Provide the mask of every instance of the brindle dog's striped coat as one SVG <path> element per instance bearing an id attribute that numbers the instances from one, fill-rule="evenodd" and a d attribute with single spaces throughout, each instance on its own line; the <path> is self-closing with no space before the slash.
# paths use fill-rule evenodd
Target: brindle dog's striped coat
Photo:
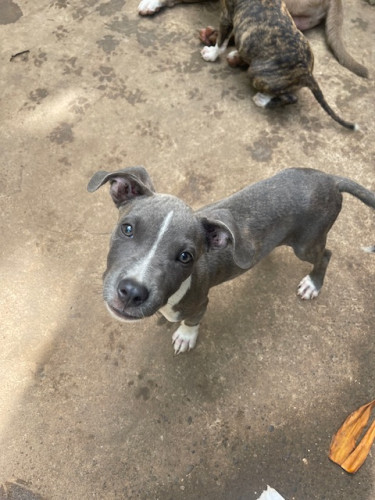
<path id="1" fill-rule="evenodd" d="M 219 32 L 215 47 L 205 47 L 202 51 L 202 55 L 205 60 L 214 61 L 226 48 L 229 39 L 233 33 L 235 40 L 235 44 L 241 59 L 249 65 L 248 71 L 253 86 L 258 92 L 254 99 L 258 105 L 268 107 L 296 102 L 295 91 L 302 87 L 308 87 L 324 110 L 335 120 L 344 127 L 355 130 L 357 126 L 340 118 L 328 105 L 312 73 L 314 61 L 312 50 L 306 38 L 297 28 L 284 3 L 280 0 L 221 0 L 221 11 Z"/>

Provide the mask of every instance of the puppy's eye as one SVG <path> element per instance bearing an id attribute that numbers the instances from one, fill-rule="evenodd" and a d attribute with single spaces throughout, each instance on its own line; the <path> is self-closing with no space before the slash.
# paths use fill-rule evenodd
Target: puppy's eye
<path id="1" fill-rule="evenodd" d="M 192 255 L 188 252 L 185 251 L 180 254 L 179 253 L 178 259 L 181 263 L 186 264 L 192 261 L 193 259 Z"/>
<path id="2" fill-rule="evenodd" d="M 129 224 L 124 223 L 124 224 L 121 225 L 121 231 L 125 236 L 129 237 L 133 237 L 133 227 Z"/>

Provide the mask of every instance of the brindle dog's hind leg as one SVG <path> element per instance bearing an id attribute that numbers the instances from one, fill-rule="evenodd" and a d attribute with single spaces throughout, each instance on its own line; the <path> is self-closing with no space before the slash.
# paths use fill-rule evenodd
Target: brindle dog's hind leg
<path id="1" fill-rule="evenodd" d="M 217 40 L 215 46 L 206 46 L 201 50 L 201 54 L 204 60 L 211 62 L 216 61 L 220 54 L 224 53 L 227 48 L 230 38 L 231 38 L 233 26 L 231 17 L 225 8 L 221 13 L 220 19 L 220 23 Z"/>
<path id="2" fill-rule="evenodd" d="M 279 96 L 273 97 L 271 99 L 266 105 L 266 108 L 270 109 L 282 106 L 296 103 L 298 100 L 297 96 L 291 93 L 287 93 Z"/>

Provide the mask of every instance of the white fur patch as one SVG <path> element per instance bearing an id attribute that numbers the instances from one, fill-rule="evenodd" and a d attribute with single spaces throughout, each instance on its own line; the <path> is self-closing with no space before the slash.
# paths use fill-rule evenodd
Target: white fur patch
<path id="1" fill-rule="evenodd" d="M 319 292 L 309 275 L 306 275 L 301 281 L 298 287 L 298 289 L 297 294 L 304 300 L 308 300 L 316 298 L 318 296 Z"/>
<path id="2" fill-rule="evenodd" d="M 258 92 L 253 98 L 254 103 L 259 107 L 266 107 L 269 102 L 271 101 L 272 98 L 273 97 L 267 94 L 263 94 Z"/>
<path id="3" fill-rule="evenodd" d="M 236 58 L 239 54 L 238 50 L 235 49 L 235 50 L 230 51 L 228 54 L 227 58 L 230 59 Z"/>
<path id="4" fill-rule="evenodd" d="M 128 278 L 134 277 L 141 284 L 145 282 L 146 275 L 152 259 L 156 253 L 158 245 L 166 232 L 171 221 L 173 215 L 173 211 L 166 216 L 161 226 L 157 236 L 151 248 L 145 257 L 134 266 L 129 274 Z"/>
<path id="5" fill-rule="evenodd" d="M 191 283 L 191 275 L 184 281 L 183 281 L 180 287 L 168 300 L 167 304 L 159 310 L 168 321 L 172 322 L 176 322 L 180 320 L 180 313 L 177 311 L 173 311 L 173 307 L 178 304 L 185 295 L 190 287 Z"/>
<path id="6" fill-rule="evenodd" d="M 201 54 L 204 60 L 209 62 L 213 62 L 222 54 L 226 51 L 230 38 L 229 36 L 228 38 L 224 40 L 221 46 L 219 47 L 217 42 L 215 46 L 206 46 L 201 50 Z"/>
<path id="7" fill-rule="evenodd" d="M 159 0 L 141 0 L 138 7 L 138 13 L 142 15 L 150 15 L 158 11 L 164 4 Z"/>
<path id="8" fill-rule="evenodd" d="M 220 54 L 220 51 L 218 45 L 214 45 L 216 46 L 205 46 L 201 51 L 202 58 L 206 61 L 211 62 L 212 62 L 216 61 Z"/>
<path id="9" fill-rule="evenodd" d="M 182 322 L 180 326 L 172 336 L 172 343 L 174 344 L 174 348 L 175 354 L 179 354 L 190 350 L 194 348 L 196 344 L 197 337 L 199 332 L 199 325 L 189 326 Z"/>

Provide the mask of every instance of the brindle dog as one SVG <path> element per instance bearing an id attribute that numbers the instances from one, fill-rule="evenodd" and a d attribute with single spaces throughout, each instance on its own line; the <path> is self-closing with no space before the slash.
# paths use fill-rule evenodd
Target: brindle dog
<path id="1" fill-rule="evenodd" d="M 308 30 L 324 22 L 327 42 L 339 63 L 359 76 L 368 78 L 368 69 L 353 58 L 347 51 L 344 43 L 342 34 L 344 17 L 342 0 L 284 0 L 287 8 L 293 19 L 298 29 L 302 31 Z M 139 14 L 145 16 L 154 14 L 164 7 L 170 7 L 176 4 L 183 3 L 202 2 L 205 0 L 141 0 L 138 9 Z M 201 31 L 201 41 L 207 45 L 215 45 L 218 31 L 213 28 L 209 27 Z"/>
<path id="2" fill-rule="evenodd" d="M 313 53 L 307 40 L 297 28 L 283 1 L 279 0 L 221 0 L 221 7 L 220 24 L 216 46 L 204 47 L 201 52 L 203 58 L 207 61 L 215 61 L 226 49 L 230 39 L 233 34 L 237 51 L 241 60 L 249 66 L 248 71 L 253 87 L 258 91 L 253 100 L 260 107 L 271 107 L 294 103 L 298 100 L 294 92 L 303 87 L 308 87 L 324 110 L 336 121 L 341 125 L 352 130 L 358 130 L 357 125 L 346 121 L 339 117 L 330 107 L 326 101 L 320 88 L 312 73 L 314 61 Z"/>

